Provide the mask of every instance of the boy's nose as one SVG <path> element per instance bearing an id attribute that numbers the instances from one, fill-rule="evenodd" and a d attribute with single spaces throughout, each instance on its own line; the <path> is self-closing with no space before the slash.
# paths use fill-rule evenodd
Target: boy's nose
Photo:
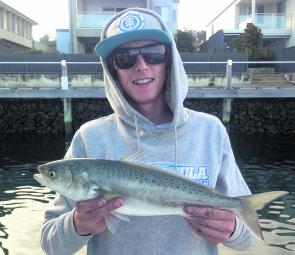
<path id="1" fill-rule="evenodd" d="M 137 57 L 136 64 L 135 62 L 135 67 L 136 71 L 146 70 L 148 69 L 148 65 L 145 61 L 142 55 L 140 53 Z"/>

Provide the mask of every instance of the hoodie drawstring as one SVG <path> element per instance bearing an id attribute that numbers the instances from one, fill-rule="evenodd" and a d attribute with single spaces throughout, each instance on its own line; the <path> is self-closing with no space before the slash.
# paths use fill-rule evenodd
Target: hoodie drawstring
<path id="1" fill-rule="evenodd" d="M 136 132 L 137 147 L 137 151 L 138 150 L 140 149 L 140 137 L 138 125 L 138 122 L 136 114 L 134 114 L 134 120 Z"/>
<path id="2" fill-rule="evenodd" d="M 177 156 L 178 144 L 177 127 L 175 122 L 174 127 L 174 167 L 175 173 L 177 170 L 178 158 Z M 139 152 L 140 148 L 140 136 L 138 124 L 138 120 L 136 114 L 134 114 L 134 120 L 136 133 L 137 149 Z"/>
<path id="3" fill-rule="evenodd" d="M 177 137 L 177 128 L 175 123 L 174 125 L 174 146 L 175 144 L 174 153 L 175 153 L 174 158 L 175 163 L 174 168 L 175 168 L 175 172 L 177 172 L 177 162 L 178 164 L 177 160 L 178 162 L 177 153 L 178 144 Z"/>

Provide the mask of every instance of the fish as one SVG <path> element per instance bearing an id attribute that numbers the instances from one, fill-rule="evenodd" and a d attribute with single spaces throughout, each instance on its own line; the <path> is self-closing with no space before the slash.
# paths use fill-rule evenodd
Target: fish
<path id="1" fill-rule="evenodd" d="M 108 200 L 116 197 L 122 197 L 124 201 L 123 206 L 113 211 L 106 219 L 107 226 L 112 233 L 116 231 L 118 224 L 117 222 L 121 220 L 129 221 L 128 216 L 150 216 L 179 215 L 189 219 L 191 217 L 183 211 L 184 206 L 193 205 L 222 209 L 231 211 L 242 220 L 251 233 L 260 240 L 264 240 L 259 222 L 257 211 L 261 209 L 267 204 L 289 193 L 286 191 L 272 191 L 258 194 L 234 197 L 224 195 L 211 188 L 177 174 L 159 168 L 151 164 L 142 164 L 133 159 L 139 156 L 135 153 L 120 160 L 114 160 L 90 158 L 83 158 L 63 159 L 54 161 L 38 166 L 39 173 L 32 176 L 41 184 L 74 201 L 81 201 L 99 197 L 103 197 Z"/>

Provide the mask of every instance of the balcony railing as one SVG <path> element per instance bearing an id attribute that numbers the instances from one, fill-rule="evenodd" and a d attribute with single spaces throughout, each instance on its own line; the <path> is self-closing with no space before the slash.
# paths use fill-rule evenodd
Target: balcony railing
<path id="1" fill-rule="evenodd" d="M 260 28 L 273 29 L 291 29 L 292 27 L 292 18 L 291 14 L 278 14 L 274 13 L 262 14 L 257 13 L 255 19 L 255 24 L 257 24 Z"/>
<path id="2" fill-rule="evenodd" d="M 81 13 L 77 14 L 77 28 L 96 29 L 102 29 L 105 25 L 108 20 L 116 13 L 114 12 L 98 12 L 94 13 Z"/>
<path id="3" fill-rule="evenodd" d="M 266 13 L 256 13 L 254 19 L 251 15 L 247 17 L 238 24 L 239 29 L 245 29 L 247 24 L 251 22 L 262 29 L 288 29 L 286 30 L 292 29 L 292 15 L 290 14 L 267 13 Z"/>

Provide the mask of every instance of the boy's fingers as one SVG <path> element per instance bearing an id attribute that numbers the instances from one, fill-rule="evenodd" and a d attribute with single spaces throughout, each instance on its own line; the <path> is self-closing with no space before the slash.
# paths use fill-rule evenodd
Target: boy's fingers
<path id="1" fill-rule="evenodd" d="M 76 209 L 81 213 L 85 213 L 96 209 L 100 207 L 102 207 L 106 204 L 106 200 L 102 198 L 94 198 L 94 199 L 82 201 L 77 202 L 76 205 Z"/>
<path id="2" fill-rule="evenodd" d="M 219 220 L 231 220 L 235 215 L 234 213 L 229 211 L 220 209 L 204 207 L 192 206 L 186 206 L 184 210 L 185 210 L 185 212 L 193 216 L 197 217 L 201 217 L 214 219 Z"/>

